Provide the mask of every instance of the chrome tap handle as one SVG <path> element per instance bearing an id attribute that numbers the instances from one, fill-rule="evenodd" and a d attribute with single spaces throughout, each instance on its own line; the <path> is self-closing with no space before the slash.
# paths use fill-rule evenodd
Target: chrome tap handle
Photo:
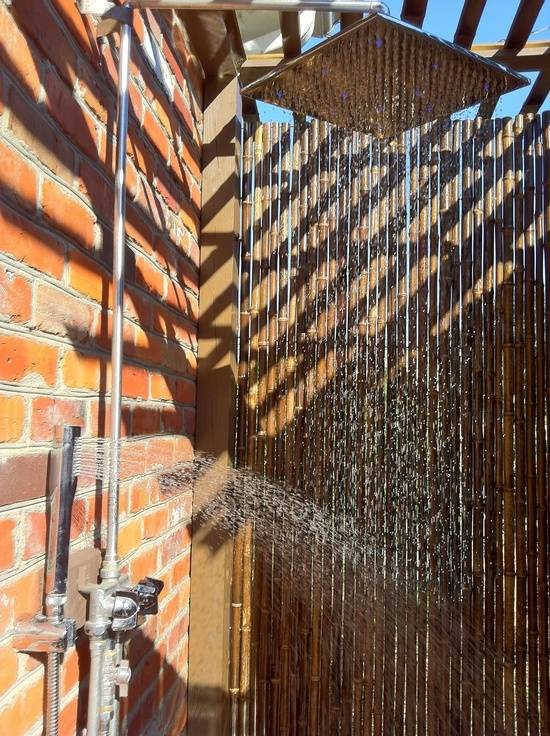
<path id="1" fill-rule="evenodd" d="M 139 612 L 143 615 L 153 615 L 158 613 L 158 597 L 164 586 L 163 581 L 149 577 L 140 580 L 133 589 L 137 595 L 140 606 Z"/>

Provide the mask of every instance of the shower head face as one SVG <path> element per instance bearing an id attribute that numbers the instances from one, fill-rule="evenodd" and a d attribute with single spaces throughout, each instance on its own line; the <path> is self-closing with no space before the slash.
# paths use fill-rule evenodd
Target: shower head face
<path id="1" fill-rule="evenodd" d="M 379 138 L 390 139 L 409 129 L 527 85 L 527 79 L 495 62 L 482 58 L 458 46 L 425 33 L 381 14 L 373 14 L 358 22 L 297 58 L 283 64 L 241 90 L 244 95 L 333 123 L 343 128 L 371 133 Z"/>

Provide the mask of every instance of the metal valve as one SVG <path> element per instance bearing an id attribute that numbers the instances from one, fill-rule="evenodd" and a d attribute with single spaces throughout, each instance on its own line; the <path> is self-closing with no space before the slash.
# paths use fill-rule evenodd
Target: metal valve
<path id="1" fill-rule="evenodd" d="M 111 627 L 113 631 L 128 631 L 136 628 L 138 624 L 138 614 L 140 610 L 140 604 L 138 596 L 133 590 L 122 589 L 116 591 L 114 595 L 112 614 L 112 622 Z"/>
<path id="2" fill-rule="evenodd" d="M 149 577 L 140 580 L 138 584 L 134 586 L 133 590 L 136 594 L 139 602 L 139 612 L 143 615 L 153 615 L 158 613 L 158 597 L 164 586 L 163 581 Z"/>

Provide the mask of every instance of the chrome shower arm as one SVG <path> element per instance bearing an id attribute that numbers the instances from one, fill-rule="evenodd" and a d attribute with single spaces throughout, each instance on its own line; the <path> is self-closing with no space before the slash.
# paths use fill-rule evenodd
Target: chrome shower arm
<path id="1" fill-rule="evenodd" d="M 309 10 L 343 13 L 366 13 L 381 12 L 389 14 L 388 6 L 384 2 L 359 0 L 133 0 L 130 4 L 132 8 L 139 9 L 147 8 L 153 9 L 208 10 L 226 11 L 235 10 L 246 10 L 251 11 L 258 10 L 279 12 Z M 108 0 L 78 0 L 78 7 L 82 13 L 102 15 L 116 5 Z"/>

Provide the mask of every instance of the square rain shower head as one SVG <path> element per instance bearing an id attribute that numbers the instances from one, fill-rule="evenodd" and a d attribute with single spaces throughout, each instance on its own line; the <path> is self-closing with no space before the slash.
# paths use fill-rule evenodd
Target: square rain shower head
<path id="1" fill-rule="evenodd" d="M 371 133 L 380 138 L 394 138 L 401 132 L 527 85 L 529 80 L 499 64 L 384 15 L 371 14 L 298 57 L 282 64 L 261 78 L 243 88 L 243 95 L 333 123 L 343 128 Z"/>

